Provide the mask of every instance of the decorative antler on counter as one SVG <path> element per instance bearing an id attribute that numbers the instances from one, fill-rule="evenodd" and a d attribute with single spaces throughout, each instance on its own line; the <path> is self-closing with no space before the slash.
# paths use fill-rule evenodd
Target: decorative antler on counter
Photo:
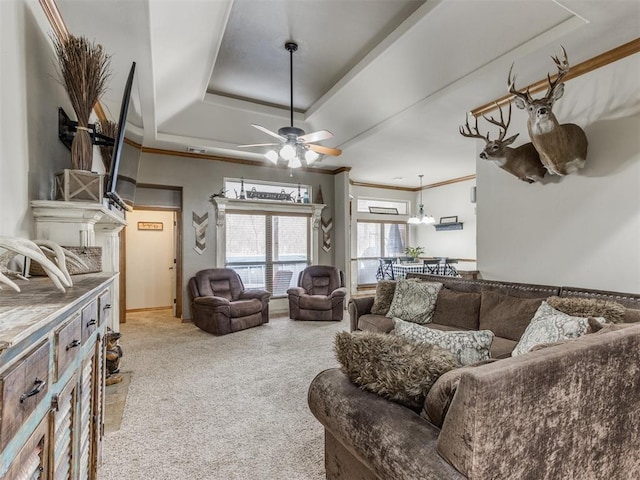
<path id="1" fill-rule="evenodd" d="M 29 240 L 17 237 L 4 236 L 0 236 L 0 248 L 7 251 L 1 257 L 7 262 L 16 255 L 7 255 L 8 251 L 19 255 L 23 255 L 40 264 L 47 275 L 52 281 L 58 290 L 65 293 L 65 287 L 71 287 L 72 283 L 65 264 L 65 254 L 68 250 L 63 249 L 53 242 L 41 240 L 38 241 L 50 251 L 55 257 L 56 264 L 49 260 L 43 251 L 39 248 L 37 244 Z M 16 291 L 20 292 L 19 286 L 9 278 L 11 276 L 16 278 L 27 279 L 18 273 L 8 270 L 4 264 L 0 266 L 0 282 L 8 285 Z M 78 257 L 73 260 L 83 263 Z M 62 270 L 58 265 L 63 265 Z"/>

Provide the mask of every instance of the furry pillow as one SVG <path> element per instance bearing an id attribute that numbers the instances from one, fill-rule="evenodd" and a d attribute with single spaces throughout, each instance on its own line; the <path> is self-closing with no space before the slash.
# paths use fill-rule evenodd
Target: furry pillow
<path id="1" fill-rule="evenodd" d="M 396 283 L 395 293 L 390 308 L 386 315 L 389 318 L 400 318 L 406 321 L 422 324 L 430 322 L 432 318 L 439 292 L 443 285 L 442 283 L 430 282 L 417 282 L 403 279 L 399 279 Z"/>
<path id="2" fill-rule="evenodd" d="M 589 321 L 587 318 L 571 316 L 553 308 L 545 301 L 543 301 L 512 353 L 512 357 L 524 354 L 532 350 L 536 345 L 543 344 L 548 344 L 570 339 L 577 338 L 587 333 L 589 326 Z M 599 317 L 594 320 L 605 324 L 603 317 Z"/>
<path id="3" fill-rule="evenodd" d="M 617 302 L 597 299 L 574 297 L 560 297 L 554 296 L 547 299 L 547 303 L 553 308 L 571 316 L 580 317 L 604 317 L 608 323 L 622 323 L 625 315 L 625 307 Z"/>
<path id="4" fill-rule="evenodd" d="M 381 280 L 377 283 L 374 302 L 371 308 L 371 314 L 386 315 L 391 305 L 395 293 L 396 283 L 394 280 Z"/>
<path id="5" fill-rule="evenodd" d="M 335 351 L 343 373 L 354 383 L 364 389 L 414 409 L 420 409 L 429 390 L 440 375 L 458 366 L 458 364 L 451 353 L 434 346 L 415 344 L 391 335 L 371 332 L 339 332 L 335 338 Z"/>
<path id="6" fill-rule="evenodd" d="M 468 365 L 482 361 L 490 358 L 490 351 L 494 336 L 490 330 L 471 331 L 442 331 L 394 318 L 395 335 L 401 337 L 416 343 L 421 343 L 433 345 L 450 351 L 461 365 Z"/>

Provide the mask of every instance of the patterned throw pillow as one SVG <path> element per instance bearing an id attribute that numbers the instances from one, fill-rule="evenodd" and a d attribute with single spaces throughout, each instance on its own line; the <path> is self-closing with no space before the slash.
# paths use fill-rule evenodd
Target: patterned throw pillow
<path id="1" fill-rule="evenodd" d="M 396 283 L 394 280 L 381 280 L 377 283 L 374 302 L 371 308 L 371 314 L 386 315 L 391 305 L 395 293 Z"/>
<path id="2" fill-rule="evenodd" d="M 419 409 L 422 405 L 427 393 L 440 375 L 458 366 L 456 361 L 450 352 L 430 345 L 416 344 L 392 335 L 372 332 L 339 332 L 335 338 L 336 359 L 340 362 L 342 372 L 354 383 L 369 391 L 412 408 Z"/>
<path id="3" fill-rule="evenodd" d="M 439 292 L 443 285 L 442 283 L 409 281 L 404 279 L 397 280 L 394 296 L 390 308 L 386 315 L 389 318 L 397 318 L 414 323 L 423 324 L 430 322 L 432 318 Z"/>
<path id="4" fill-rule="evenodd" d="M 535 345 L 552 343 L 579 337 L 585 334 L 589 325 L 587 318 L 571 316 L 553 308 L 545 301 L 543 301 L 520 340 L 513 351 L 512 356 L 522 355 L 530 351 Z M 595 319 L 601 323 L 605 323 L 605 319 L 601 317 Z"/>
<path id="5" fill-rule="evenodd" d="M 490 358 L 490 351 L 494 336 L 492 332 L 488 330 L 472 331 L 441 331 L 437 330 L 413 323 L 404 321 L 398 318 L 394 318 L 395 335 L 412 341 L 418 343 L 424 343 L 437 346 L 450 351 L 462 365 L 469 365 L 481 361 L 486 360 Z"/>

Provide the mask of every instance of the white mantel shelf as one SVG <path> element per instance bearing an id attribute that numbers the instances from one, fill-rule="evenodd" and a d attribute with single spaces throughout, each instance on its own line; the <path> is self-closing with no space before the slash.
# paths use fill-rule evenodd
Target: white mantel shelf
<path id="1" fill-rule="evenodd" d="M 86 202 L 64 201 L 35 200 L 31 202 L 33 214 L 36 221 L 47 222 L 71 222 L 76 223 L 89 222 L 95 224 L 111 224 L 115 226 L 125 227 L 127 223 L 123 215 L 109 209 L 100 203 Z"/>

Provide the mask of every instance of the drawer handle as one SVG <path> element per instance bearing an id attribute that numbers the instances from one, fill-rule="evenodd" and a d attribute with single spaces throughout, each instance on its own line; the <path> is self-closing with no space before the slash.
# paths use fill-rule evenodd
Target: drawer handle
<path id="1" fill-rule="evenodd" d="M 103 310 L 107 310 L 112 308 L 111 304 L 105 304 L 103 308 Z"/>
<path id="2" fill-rule="evenodd" d="M 20 397 L 20 403 L 22 403 L 28 398 L 36 395 L 42 391 L 45 387 L 47 382 L 36 377 L 35 381 L 34 382 L 35 387 L 29 392 L 27 393 L 23 393 Z"/>
<path id="3" fill-rule="evenodd" d="M 66 346 L 66 351 L 67 351 L 73 348 L 77 347 L 81 344 L 80 340 L 73 340 L 71 343 Z"/>
<path id="4" fill-rule="evenodd" d="M 88 327 L 95 325 L 96 325 L 97 322 L 96 319 L 92 319 L 88 321 L 86 325 Z"/>

